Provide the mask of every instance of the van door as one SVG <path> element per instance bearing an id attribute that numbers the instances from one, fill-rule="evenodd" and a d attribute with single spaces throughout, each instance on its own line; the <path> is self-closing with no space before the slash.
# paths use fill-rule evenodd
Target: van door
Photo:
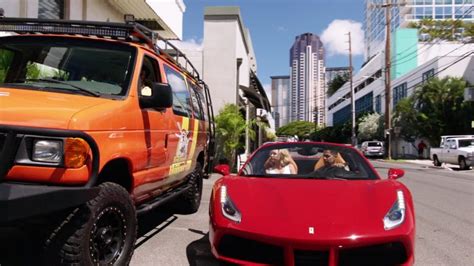
<path id="1" fill-rule="evenodd" d="M 168 121 L 172 120 L 173 116 L 170 110 L 163 111 L 152 108 L 141 109 L 143 124 L 143 132 L 140 132 L 138 137 L 146 145 L 146 153 L 142 155 L 144 168 L 139 170 L 135 174 L 135 181 L 137 187 L 133 193 L 139 202 L 160 193 L 168 175 L 168 152 L 165 141 L 168 130 Z M 152 86 L 153 83 L 162 82 L 158 61 L 156 57 L 151 54 L 144 55 L 137 86 L 139 97 L 148 90 L 147 86 Z"/>
<path id="2" fill-rule="evenodd" d="M 167 134 L 167 148 L 169 152 L 168 165 L 169 163 L 169 178 L 166 183 L 175 183 L 183 181 L 186 176 L 194 169 L 195 165 L 193 160 L 192 147 L 195 146 L 196 138 L 194 131 L 195 126 L 193 116 L 193 112 L 190 95 L 184 76 L 181 73 L 170 66 L 164 64 L 164 71 L 166 78 L 172 89 L 173 93 L 173 108 L 172 106 L 173 118 L 171 123 L 169 126 Z"/>

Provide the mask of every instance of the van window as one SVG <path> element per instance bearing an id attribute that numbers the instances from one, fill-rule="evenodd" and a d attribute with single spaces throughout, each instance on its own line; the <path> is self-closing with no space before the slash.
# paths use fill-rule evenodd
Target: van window
<path id="1" fill-rule="evenodd" d="M 0 83 L 3 83 L 5 80 L 10 65 L 14 55 L 12 51 L 4 49 L 0 49 Z"/>
<path id="2" fill-rule="evenodd" d="M 173 93 L 173 112 L 178 115 L 186 116 L 191 117 L 192 110 L 190 102 L 191 102 L 190 94 L 187 88 L 185 81 L 183 77 L 180 73 L 169 67 L 165 65 L 164 69 L 166 74 L 167 80 L 172 89 Z"/>
<path id="3" fill-rule="evenodd" d="M 137 87 L 140 89 L 145 86 L 147 86 L 151 87 L 153 83 L 159 82 L 159 81 L 157 73 L 159 73 L 157 65 L 157 61 L 148 56 L 145 56 L 143 62 L 140 72 L 139 86 Z"/>
<path id="4" fill-rule="evenodd" d="M 191 89 L 190 88 L 192 102 L 193 108 L 193 113 L 195 118 L 200 120 L 204 120 L 203 107 L 202 99 L 200 97 L 198 93 L 199 89 L 196 85 L 190 82 L 187 83 L 189 84 Z"/>

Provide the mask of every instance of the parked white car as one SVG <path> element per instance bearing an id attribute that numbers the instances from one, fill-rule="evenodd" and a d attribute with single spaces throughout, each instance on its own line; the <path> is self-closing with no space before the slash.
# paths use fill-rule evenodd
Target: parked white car
<path id="1" fill-rule="evenodd" d="M 435 166 L 440 166 L 444 163 L 447 163 L 459 165 L 461 169 L 468 169 L 472 166 L 474 166 L 474 135 L 464 135 L 460 136 L 442 136 L 440 146 L 439 148 L 431 148 L 430 153 L 430 158 L 432 159 Z"/>
<path id="2" fill-rule="evenodd" d="M 374 140 L 375 141 L 366 141 L 362 143 L 361 148 L 361 152 L 367 157 L 373 156 L 377 156 L 381 157 L 384 156 L 385 152 L 384 145 L 382 141 L 378 141 Z"/>

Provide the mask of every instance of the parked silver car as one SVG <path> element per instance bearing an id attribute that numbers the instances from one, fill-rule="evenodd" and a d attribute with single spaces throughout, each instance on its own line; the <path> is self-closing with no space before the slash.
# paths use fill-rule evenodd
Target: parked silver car
<path id="1" fill-rule="evenodd" d="M 367 157 L 373 156 L 377 156 L 381 157 L 384 156 L 385 153 L 384 144 L 382 141 L 378 141 L 374 140 L 375 141 L 366 141 L 362 143 L 361 148 L 361 152 Z"/>

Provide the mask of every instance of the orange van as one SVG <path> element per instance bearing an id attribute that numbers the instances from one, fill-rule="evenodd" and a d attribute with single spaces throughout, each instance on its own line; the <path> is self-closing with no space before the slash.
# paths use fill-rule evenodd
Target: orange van
<path id="1" fill-rule="evenodd" d="M 36 230 L 45 232 L 46 264 L 117 265 L 128 264 L 133 253 L 137 227 L 136 216 L 173 199 L 181 210 L 190 213 L 198 211 L 202 190 L 202 178 L 206 177 L 212 157 L 214 141 L 213 114 L 209 90 L 187 58 L 174 46 L 145 27 L 132 21 L 119 23 L 0 18 L 0 31 L 12 32 L 12 36 L 0 37 L 0 209 L 0 225 L 21 225 L 42 224 Z"/>

